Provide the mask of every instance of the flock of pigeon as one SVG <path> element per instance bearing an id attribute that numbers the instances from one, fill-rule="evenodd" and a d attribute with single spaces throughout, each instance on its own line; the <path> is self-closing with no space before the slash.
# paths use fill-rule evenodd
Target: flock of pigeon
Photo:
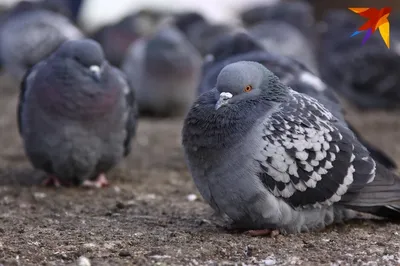
<path id="1" fill-rule="evenodd" d="M 364 140 L 346 120 L 337 94 L 361 108 L 397 108 L 400 95 L 399 82 L 400 57 L 398 53 L 396 24 L 392 28 L 393 49 L 388 50 L 380 37 L 375 35 L 362 47 L 360 37 L 348 37 L 363 22 L 348 10 L 331 10 L 318 24 L 314 19 L 312 6 L 303 1 L 283 1 L 242 11 L 240 26 L 211 23 L 199 13 L 191 12 L 174 14 L 145 10 L 129 15 L 113 25 L 105 26 L 93 34 L 86 34 L 75 25 L 63 8 L 55 8 L 54 1 L 44 0 L 35 3 L 21 2 L 2 16 L 0 27 L 0 59 L 2 67 L 17 79 L 21 85 L 17 116 L 19 132 L 23 140 L 25 151 L 33 166 L 47 172 L 46 184 L 63 185 L 82 185 L 100 187 L 109 184 L 105 174 L 131 152 L 131 142 L 135 135 L 139 116 L 148 115 L 162 117 L 185 116 L 182 139 L 187 164 L 198 189 L 209 205 L 227 221 L 231 229 L 248 230 L 253 235 L 267 235 L 274 232 L 293 233 L 317 229 L 367 213 L 391 219 L 400 219 L 400 178 L 393 173 L 397 166 L 387 155 Z"/>

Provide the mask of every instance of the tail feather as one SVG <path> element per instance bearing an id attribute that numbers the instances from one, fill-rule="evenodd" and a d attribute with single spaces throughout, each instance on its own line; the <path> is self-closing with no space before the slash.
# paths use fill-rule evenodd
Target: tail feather
<path id="1" fill-rule="evenodd" d="M 342 198 L 345 202 L 344 204 L 349 208 L 359 211 L 373 214 L 379 216 L 391 219 L 400 220 L 400 177 L 383 166 L 377 162 L 375 179 L 371 183 L 367 184 L 362 188 L 349 188 L 352 190 Z"/>

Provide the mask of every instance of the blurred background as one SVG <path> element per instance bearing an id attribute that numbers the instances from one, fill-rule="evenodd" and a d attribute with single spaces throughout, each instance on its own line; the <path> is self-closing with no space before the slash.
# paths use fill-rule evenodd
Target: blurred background
<path id="1" fill-rule="evenodd" d="M 79 20 L 82 26 L 89 31 L 94 30 L 103 25 L 114 22 L 128 14 L 143 8 L 156 9 L 161 9 L 167 11 L 182 11 L 191 10 L 199 12 L 212 21 L 237 21 L 236 13 L 243 8 L 258 4 L 263 4 L 276 2 L 279 0 L 218 0 L 220 1 L 206 0 L 201 1 L 193 0 L 148 0 L 144 1 L 128 0 L 115 0 L 111 1 L 95 0 L 82 0 L 82 5 L 79 11 Z M 377 7 L 390 6 L 397 10 L 400 8 L 400 2 L 389 0 L 338 0 L 334 1 L 326 0 L 308 0 L 314 5 L 316 17 L 320 18 L 325 9 L 334 8 L 361 7 Z M 22 0 L 0 0 L 0 6 L 4 9 L 16 4 Z M 81 0 L 65 0 L 76 3 L 81 2 Z M 34 2 L 39 0 L 30 0 Z"/>

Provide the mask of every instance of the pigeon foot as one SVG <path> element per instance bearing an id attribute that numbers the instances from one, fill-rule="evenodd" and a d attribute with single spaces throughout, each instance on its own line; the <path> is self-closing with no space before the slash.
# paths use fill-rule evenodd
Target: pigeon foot
<path id="1" fill-rule="evenodd" d="M 42 185 L 47 186 L 61 187 L 62 186 L 61 183 L 57 177 L 53 175 L 49 175 L 46 179 L 42 181 Z"/>
<path id="2" fill-rule="evenodd" d="M 82 184 L 83 187 L 96 188 L 100 188 L 105 187 L 109 185 L 109 182 L 106 177 L 104 173 L 101 173 L 97 178 L 97 179 L 93 181 L 91 180 L 85 180 Z"/>
<path id="3" fill-rule="evenodd" d="M 256 237 L 265 236 L 274 237 L 280 234 L 279 230 L 266 229 L 262 229 L 260 230 L 250 230 L 246 231 L 247 234 L 251 236 Z"/>

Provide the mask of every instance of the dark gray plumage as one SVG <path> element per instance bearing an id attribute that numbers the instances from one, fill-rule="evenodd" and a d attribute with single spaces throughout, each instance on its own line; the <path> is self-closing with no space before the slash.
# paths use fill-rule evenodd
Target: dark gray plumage
<path id="1" fill-rule="evenodd" d="M 58 48 L 60 44 L 67 40 L 72 40 L 84 38 L 82 32 L 72 24 L 66 17 L 48 10 L 30 10 L 13 13 L 12 15 L 8 16 L 6 21 L 0 26 L 0 58 L 6 69 L 20 82 L 28 69 L 49 55 Z"/>
<path id="2" fill-rule="evenodd" d="M 164 116 L 168 116 L 181 115 L 187 112 L 196 95 L 196 90 L 200 76 L 202 60 L 196 49 L 190 43 L 177 29 L 172 26 L 165 26 L 148 39 L 142 39 L 137 41 L 131 46 L 123 64 L 122 68 L 128 77 L 130 83 L 136 92 L 140 112 L 147 115 Z"/>
<path id="3" fill-rule="evenodd" d="M 345 120 L 344 111 L 333 89 L 330 87 L 317 76 L 309 71 L 304 65 L 297 61 L 290 58 L 265 51 L 257 41 L 246 33 L 238 33 L 238 34 L 228 37 L 215 46 L 210 56 L 211 60 L 204 64 L 203 69 L 203 76 L 199 88 L 199 94 L 211 89 L 215 84 L 218 75 L 225 65 L 240 61 L 254 61 L 262 64 L 280 78 L 281 82 L 298 92 L 303 93 L 315 98 L 332 112 L 335 117 L 340 119 L 348 125 L 351 130 L 355 133 L 357 138 L 369 151 L 374 159 L 388 168 L 392 169 L 397 167 L 394 161 L 382 151 L 368 142 Z"/>
<path id="4" fill-rule="evenodd" d="M 156 25 L 159 23 L 163 16 L 157 12 L 153 12 L 142 10 L 136 13 L 131 14 L 123 18 L 115 24 L 106 25 L 98 30 L 93 34 L 92 38 L 101 44 L 107 60 L 113 65 L 120 67 L 131 44 L 142 37 L 151 35 L 156 29 Z"/>
<path id="5" fill-rule="evenodd" d="M 267 5 L 258 5 L 243 11 L 240 15 L 243 22 L 246 26 L 251 26 L 257 24 L 261 22 L 273 20 L 274 21 L 279 21 L 287 23 L 297 28 L 301 33 L 305 35 L 307 39 L 314 41 L 315 35 L 315 31 L 314 27 L 315 25 L 314 10 L 312 6 L 308 3 L 304 1 L 297 0 L 295 1 L 279 1 L 275 3 Z"/>
<path id="6" fill-rule="evenodd" d="M 236 31 L 236 29 L 226 24 L 215 24 L 211 23 L 204 18 L 201 14 L 195 12 L 179 13 L 174 18 L 174 23 L 177 27 L 203 56 L 207 54 L 210 50 L 212 46 L 225 36 L 230 34 Z"/>
<path id="7" fill-rule="evenodd" d="M 359 108 L 395 108 L 399 107 L 400 94 L 400 79 L 398 74 L 400 70 L 400 31 L 392 25 L 390 39 L 391 49 L 387 48 L 378 31 L 371 35 L 365 44 L 361 44 L 365 34 L 360 34 L 353 37 L 350 37 L 355 30 L 365 23 L 365 20 L 349 11 L 343 10 L 331 10 L 324 17 L 319 27 L 321 31 L 320 60 L 320 67 L 321 77 L 339 93 Z"/>
<path id="8" fill-rule="evenodd" d="M 316 44 L 313 43 L 295 27 L 285 22 L 276 20 L 269 20 L 254 25 L 254 26 L 248 28 L 249 34 L 259 41 L 267 51 L 292 58 L 304 64 L 309 70 L 318 75 L 318 70 L 316 54 L 314 48 Z"/>
<path id="9" fill-rule="evenodd" d="M 336 222 L 354 218 L 357 210 L 393 218 L 400 218 L 400 178 L 376 164 L 365 147 L 357 140 L 350 129 L 314 98 L 295 92 L 280 82 L 276 76 L 262 65 L 255 62 L 241 61 L 226 66 L 219 74 L 215 88 L 201 95 L 193 105 L 185 120 L 182 133 L 184 149 L 190 171 L 199 190 L 206 201 L 218 212 L 229 220 L 234 228 L 258 230 L 268 229 L 291 233 L 319 229 Z"/>
<path id="10" fill-rule="evenodd" d="M 68 41 L 61 45 L 50 57 L 34 66 L 27 74 L 22 82 L 18 108 L 18 121 L 19 131 L 23 140 L 26 153 L 34 167 L 45 171 L 53 182 L 65 185 L 71 185 L 85 184 L 89 185 L 106 184 L 105 174 L 130 152 L 131 140 L 135 134 L 136 128 L 137 113 L 134 92 L 128 85 L 123 73 L 107 63 L 100 45 L 95 41 L 84 39 L 85 40 Z"/>

